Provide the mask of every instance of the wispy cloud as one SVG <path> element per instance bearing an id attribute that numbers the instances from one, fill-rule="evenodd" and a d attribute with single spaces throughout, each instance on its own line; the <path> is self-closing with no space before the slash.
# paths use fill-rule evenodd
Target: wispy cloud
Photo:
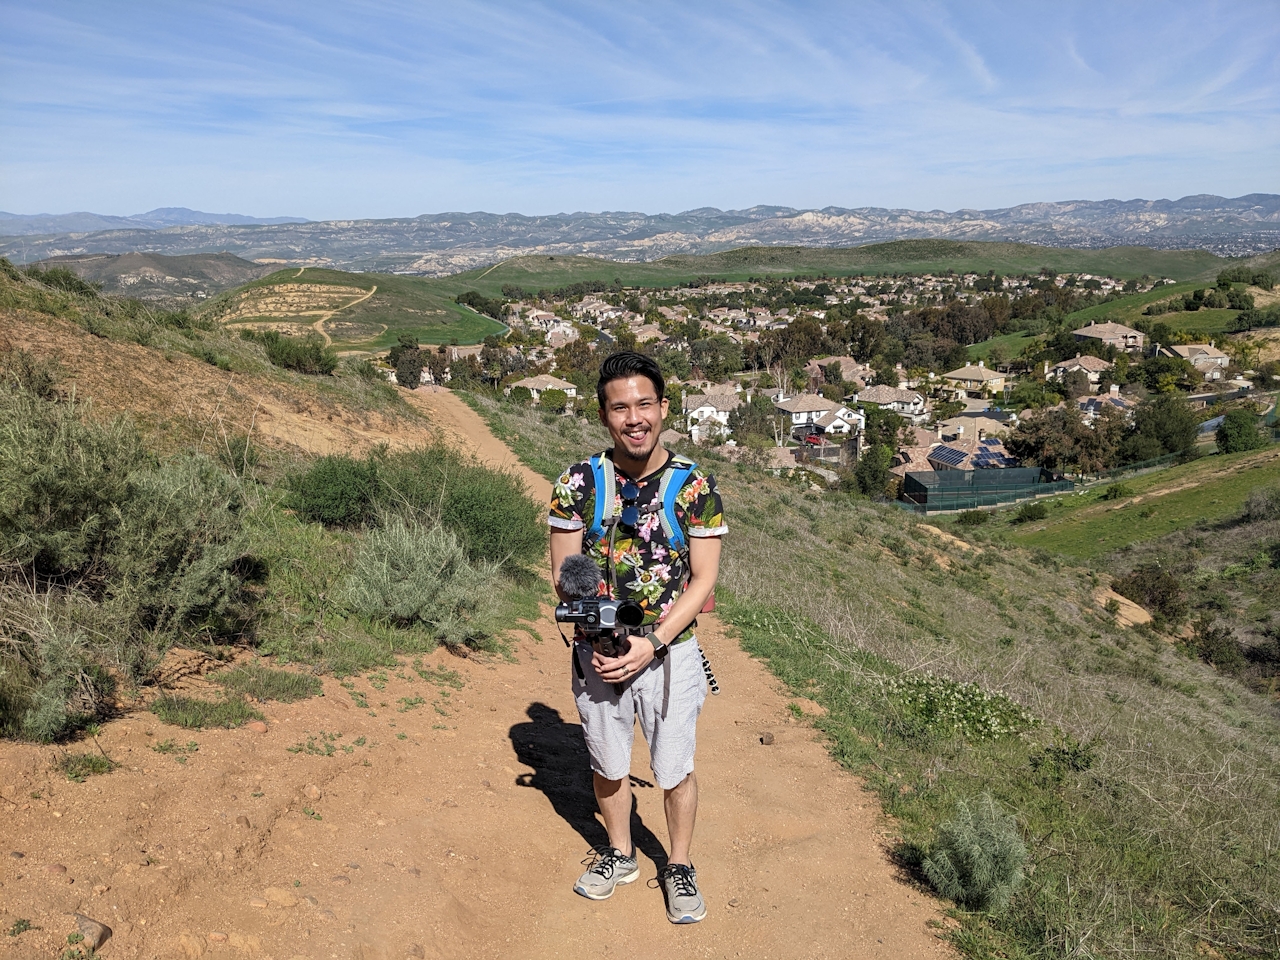
<path id="1" fill-rule="evenodd" d="M 489 3 L 215 3 L 94 5 L 56 2 L 0 6 L 0 208 L 26 213 L 84 208 L 124 214 L 168 204 L 316 217 L 391 216 L 447 209 L 546 211 L 581 209 L 673 210 L 704 205 L 977 207 L 1034 200 L 1280 191 L 1280 71 L 1274 55 L 1280 36 L 1274 3 L 1202 4 L 844 3 Z"/>

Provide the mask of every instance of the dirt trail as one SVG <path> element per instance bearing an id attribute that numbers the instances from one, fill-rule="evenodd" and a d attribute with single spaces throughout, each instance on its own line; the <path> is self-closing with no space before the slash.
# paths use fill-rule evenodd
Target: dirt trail
<path id="1" fill-rule="evenodd" d="M 928 925 L 941 919 L 938 905 L 898 880 L 882 849 L 884 827 L 876 800 L 833 763 L 810 726 L 792 717 L 780 684 L 707 617 L 699 630 L 724 692 L 708 699 L 699 728 L 701 806 L 694 855 L 710 913 L 704 923 L 676 928 L 665 920 L 660 891 L 636 882 L 601 904 L 579 898 L 570 890 L 589 845 L 605 839 L 594 810 L 584 748 L 569 691 L 567 653 L 549 620 L 516 644 L 516 662 L 460 660 L 438 650 L 422 666 L 457 671 L 461 689 L 426 681 L 409 668 L 354 682 L 354 693 L 328 678 L 324 696 L 290 705 L 263 704 L 269 731 L 179 731 L 142 712 L 105 725 L 98 741 L 122 766 L 109 775 L 71 784 L 52 768 L 59 749 L 6 743 L 0 753 L 0 927 L 28 918 L 38 929 L 0 940 L 0 958 L 57 957 L 80 910 L 116 929 L 100 957 L 398 960 L 402 958 L 707 957 L 798 958 L 943 957 L 952 953 Z M 458 398 L 441 391 L 415 400 L 481 459 L 520 471 L 538 496 L 547 482 L 525 470 Z M 660 791 L 648 784 L 647 752 L 639 740 L 634 761 L 642 877 L 652 878 L 665 836 Z M 167 739 L 199 744 L 182 762 L 152 749 Z"/>
<path id="2" fill-rule="evenodd" d="M 367 300 L 377 291 L 376 283 L 365 295 L 327 313 L 316 321 L 311 327 L 323 337 L 326 346 L 332 345 L 332 340 L 325 328 L 324 324 L 338 313 Z"/>

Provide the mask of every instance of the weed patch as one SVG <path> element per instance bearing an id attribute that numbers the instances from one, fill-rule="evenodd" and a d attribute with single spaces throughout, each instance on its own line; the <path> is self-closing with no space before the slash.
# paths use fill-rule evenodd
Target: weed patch
<path id="1" fill-rule="evenodd" d="M 231 729 L 251 720 L 264 720 L 263 715 L 251 707 L 240 697 L 230 697 L 215 701 L 177 696 L 162 696 L 151 704 L 151 711 L 161 722 L 188 729 L 221 728 Z"/>
<path id="2" fill-rule="evenodd" d="M 289 703 L 319 695 L 323 688 L 319 678 L 313 675 L 265 667 L 258 664 L 249 664 L 220 674 L 212 678 L 227 690 L 262 701 L 268 700 Z"/>
<path id="3" fill-rule="evenodd" d="M 107 757 L 99 753 L 63 754 L 58 763 L 58 769 L 66 775 L 68 779 L 77 783 L 82 782 L 89 776 L 101 775 L 109 773 L 115 768 L 116 764 Z"/>

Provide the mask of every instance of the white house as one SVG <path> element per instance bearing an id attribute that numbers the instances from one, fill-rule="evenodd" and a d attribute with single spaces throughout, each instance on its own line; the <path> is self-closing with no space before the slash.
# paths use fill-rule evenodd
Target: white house
<path id="1" fill-rule="evenodd" d="M 854 402 L 862 404 L 870 404 L 889 409 L 917 425 L 928 419 L 925 397 L 917 391 L 897 388 L 886 385 L 875 385 L 857 392 L 853 397 Z"/>
<path id="2" fill-rule="evenodd" d="M 700 442 L 708 436 L 727 433 L 729 414 L 743 404 L 740 394 L 728 392 L 697 395 L 685 395 L 684 406 L 690 435 L 694 442 Z"/>
<path id="3" fill-rule="evenodd" d="M 514 383 L 512 387 L 523 387 L 529 390 L 534 401 L 538 400 L 543 391 L 554 389 L 562 390 L 571 399 L 576 398 L 577 387 L 571 382 L 546 374 L 541 374 L 536 376 L 525 378 Z"/>
<path id="4" fill-rule="evenodd" d="M 860 424 L 865 424 L 865 417 L 841 403 L 829 400 L 819 395 L 804 393 L 791 398 L 775 402 L 775 408 L 779 413 L 790 417 L 792 434 L 796 436 L 801 436 L 813 432 L 823 432 L 823 427 L 819 426 L 819 422 L 830 413 L 835 416 L 827 422 L 834 425 L 837 419 L 851 428 Z"/>
<path id="5" fill-rule="evenodd" d="M 1161 347 L 1160 352 L 1166 356 L 1177 356 L 1190 362 L 1202 375 L 1205 381 L 1216 381 L 1224 379 L 1230 362 L 1230 357 L 1216 347 L 1214 342 L 1207 344 L 1195 344 L 1175 345 L 1167 348 Z"/>
<path id="6" fill-rule="evenodd" d="M 1046 360 L 1046 378 L 1062 382 L 1066 375 L 1077 370 L 1085 373 L 1091 386 L 1099 384 L 1102 374 L 1114 368 L 1114 363 L 1093 356 L 1077 354 L 1075 358 L 1061 361 L 1050 368 Z"/>

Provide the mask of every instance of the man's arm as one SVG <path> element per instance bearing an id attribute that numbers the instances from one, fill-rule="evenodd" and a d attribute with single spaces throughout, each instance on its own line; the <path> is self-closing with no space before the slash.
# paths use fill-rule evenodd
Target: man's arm
<path id="1" fill-rule="evenodd" d="M 561 592 L 559 584 L 561 564 L 568 557 L 582 552 L 583 532 L 581 528 L 574 530 L 557 529 L 553 527 L 550 532 L 551 575 L 553 588 L 562 601 L 568 599 Z"/>
<path id="2" fill-rule="evenodd" d="M 690 537 L 689 542 L 690 578 L 688 584 L 671 608 L 667 616 L 654 630 L 655 638 L 664 645 L 678 637 L 694 620 L 705 604 L 716 583 L 721 552 L 722 538 L 718 537 Z M 605 658 L 597 653 L 593 657 L 593 664 L 603 680 L 613 683 L 621 682 L 643 669 L 655 658 L 656 652 L 651 643 L 633 641 L 628 652 L 619 658 Z"/>

